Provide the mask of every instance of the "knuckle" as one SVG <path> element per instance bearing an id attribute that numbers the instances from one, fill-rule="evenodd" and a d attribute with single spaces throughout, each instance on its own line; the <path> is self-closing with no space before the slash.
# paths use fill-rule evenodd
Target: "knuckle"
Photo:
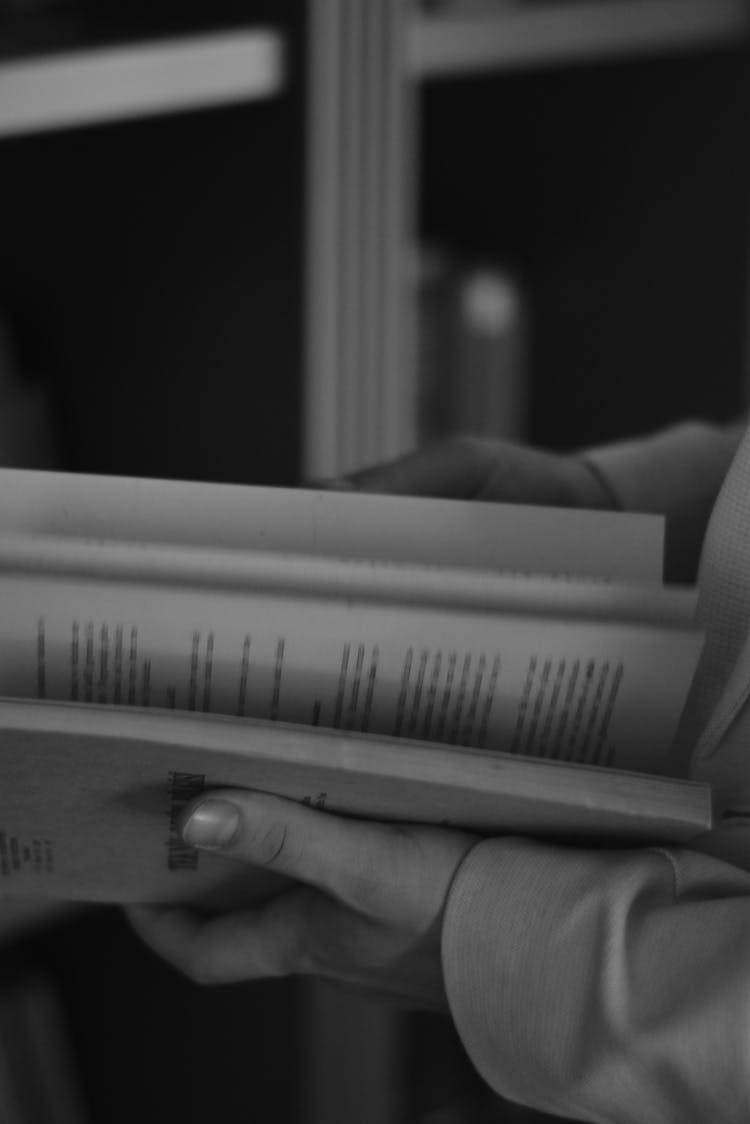
<path id="1" fill-rule="evenodd" d="M 293 851 L 288 824 L 277 821 L 262 828 L 254 837 L 251 842 L 251 847 L 254 861 L 259 865 L 284 870 L 293 864 Z"/>

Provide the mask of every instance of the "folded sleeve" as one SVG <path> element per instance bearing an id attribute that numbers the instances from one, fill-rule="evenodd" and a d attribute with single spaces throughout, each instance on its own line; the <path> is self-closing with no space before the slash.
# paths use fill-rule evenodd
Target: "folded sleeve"
<path id="1" fill-rule="evenodd" d="M 661 513 L 667 517 L 666 554 L 666 575 L 670 580 L 691 581 L 695 578 L 704 534 L 712 508 L 745 429 L 745 421 L 722 427 L 698 421 L 687 421 L 646 436 L 581 451 L 581 456 L 611 497 L 614 505 L 622 510 Z"/>
<path id="2" fill-rule="evenodd" d="M 524 840 L 506 839 L 480 842 L 462 863 L 449 895 L 443 930 L 443 960 L 448 1000 L 462 1041 L 477 1070 L 495 1091 L 511 1100 L 567 1118 L 628 1124 L 736 1124 L 750 1120 L 750 874 L 710 856 L 684 850 L 590 851 L 548 846 Z"/>

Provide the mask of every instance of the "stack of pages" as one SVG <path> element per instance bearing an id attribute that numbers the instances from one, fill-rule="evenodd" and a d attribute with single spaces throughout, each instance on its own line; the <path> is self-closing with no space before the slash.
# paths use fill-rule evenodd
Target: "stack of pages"
<path id="1" fill-rule="evenodd" d="M 487 833 L 523 833 L 572 841 L 686 841 L 711 827 L 711 790 L 675 777 L 672 743 L 703 644 L 694 623 L 695 591 L 662 585 L 663 521 L 658 517 L 481 503 L 2 470 L 0 488 L 0 893 L 117 901 L 186 899 L 248 876 L 229 861 L 184 847 L 174 826 L 188 799 L 216 785 L 259 788 L 344 814 L 456 825 Z"/>

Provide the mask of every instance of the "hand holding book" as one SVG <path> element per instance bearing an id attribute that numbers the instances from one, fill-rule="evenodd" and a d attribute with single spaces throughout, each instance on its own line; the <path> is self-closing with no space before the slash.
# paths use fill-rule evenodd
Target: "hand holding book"
<path id="1" fill-rule="evenodd" d="M 442 917 L 448 890 L 457 868 L 478 838 L 469 833 L 425 826 L 397 826 L 344 819 L 268 795 L 234 790 L 216 790 L 186 809 L 181 833 L 191 844 L 295 880 L 293 887 L 257 908 L 212 915 L 176 907 L 133 907 L 127 912 L 136 931 L 156 952 L 198 982 L 216 984 L 295 974 L 314 975 L 374 991 L 381 996 L 429 1009 L 446 1009 L 440 951 Z"/>
<path id="2" fill-rule="evenodd" d="M 447 1004 L 467 1054 L 492 1091 L 540 1110 L 589 1119 L 665 1117 L 713 1118 L 746 1102 L 747 1068 L 731 1049 L 747 1020 L 748 877 L 746 871 L 705 854 L 705 838 L 688 847 L 649 846 L 667 825 L 657 814 L 630 847 L 608 847 L 602 836 L 583 847 L 574 829 L 550 844 L 529 838 L 550 827 L 551 806 L 561 807 L 563 774 L 578 788 L 577 807 L 602 808 L 591 787 L 593 772 L 623 794 L 631 812 L 651 800 L 661 777 L 641 777 L 647 787 L 636 794 L 633 775 L 541 760 L 538 741 L 523 738 L 520 755 L 507 753 L 500 737 L 497 756 L 517 780 L 520 766 L 533 767 L 532 791 L 551 797 L 545 812 L 511 824 L 512 800 L 480 839 L 465 830 L 351 821 L 261 793 L 216 787 L 188 805 L 175 827 L 202 857 L 233 855 L 240 869 L 281 869 L 296 884 L 259 910 L 221 914 L 210 920 L 182 910 L 138 911 L 134 925 L 157 952 L 203 982 L 293 973 L 312 973 L 426 1006 Z M 650 728 L 675 667 L 653 650 L 671 633 L 677 654 L 691 644 L 690 614 L 667 616 L 652 631 L 631 607 L 618 619 L 647 641 L 625 658 L 626 678 L 644 662 L 651 676 L 631 714 L 632 724 L 616 736 L 618 761 L 642 760 L 636 742 Z M 536 713 L 542 728 L 555 708 L 549 690 L 518 702 L 517 724 Z M 612 643 L 616 597 L 598 616 L 602 647 Z M 669 740 L 664 727 L 645 763 L 668 774 L 668 763 L 658 751 Z M 594 519 L 584 558 L 613 529 Z M 547 642 L 556 622 L 550 599 L 540 611 Z M 415 747 L 388 738 L 378 748 L 409 756 Z M 642 523 L 627 524 L 647 556 Z M 450 763 L 434 759 L 424 787 Z M 490 797 L 495 812 L 509 790 L 500 785 Z M 583 606 L 570 587 L 570 623 Z M 645 595 L 651 579 L 642 575 L 633 588 Z M 379 810 L 359 808 L 359 814 L 380 819 Z M 427 752 L 455 754 L 460 751 L 433 746 Z M 481 801 L 482 785 L 473 785 L 473 800 Z M 547 770 L 559 764 L 564 771 L 552 779 Z M 747 477 L 747 455 L 739 464 Z"/>
<path id="3" fill-rule="evenodd" d="M 310 974 L 373 990 L 392 999 L 429 1008 L 446 1009 L 440 948 L 444 903 L 455 871 L 478 837 L 456 830 L 347 820 L 268 795 L 234 790 L 215 790 L 187 805 L 178 828 L 188 844 L 294 878 L 296 885 L 259 909 L 207 915 L 183 908 L 133 906 L 127 913 L 136 931 L 153 950 L 199 983 L 221 983 L 294 974 Z M 573 458 L 554 458 L 516 445 L 499 448 L 489 443 L 463 439 L 360 473 L 338 485 L 367 491 L 495 500 L 512 499 L 517 490 L 523 500 L 553 504 L 566 498 L 572 506 L 597 506 L 596 481 L 576 469 Z"/>
<path id="4" fill-rule="evenodd" d="M 455 872 L 480 837 L 454 829 L 348 820 L 258 792 L 217 789 L 190 802 L 181 815 L 177 830 L 188 845 L 291 877 L 295 885 L 261 907 L 210 916 L 183 908 L 142 906 L 128 911 L 134 928 L 153 950 L 200 983 L 218 983 L 292 974 L 310 974 L 372 990 L 378 994 L 427 1008 L 447 1008 L 440 948 L 443 911 Z M 605 489 L 582 461 L 572 457 L 556 457 L 518 446 L 460 439 L 355 475 L 338 485 L 367 491 L 565 504 L 569 506 L 609 506 Z"/>

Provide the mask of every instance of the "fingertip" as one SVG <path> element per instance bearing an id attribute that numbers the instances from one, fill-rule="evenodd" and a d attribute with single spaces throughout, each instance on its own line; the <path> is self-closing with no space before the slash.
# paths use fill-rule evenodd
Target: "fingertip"
<path id="1" fill-rule="evenodd" d="M 172 931 L 181 930 L 185 927 L 187 911 L 178 907 L 165 905 L 136 904 L 126 906 L 124 910 L 125 916 L 135 935 L 152 950 L 163 956 L 166 955 L 166 946 L 170 943 Z"/>
<path id="2" fill-rule="evenodd" d="M 148 927 L 170 917 L 188 913 L 187 909 L 178 905 L 142 903 L 124 905 L 124 912 L 127 919 L 135 928 L 141 928 Z"/>
<path id="3" fill-rule="evenodd" d="M 200 798 L 185 809 L 178 823 L 178 830 L 185 842 L 194 847 L 201 849 L 225 849 L 233 844 L 238 837 L 241 825 L 240 811 L 236 805 L 227 799 L 214 796 Z"/>
<path id="4" fill-rule="evenodd" d="M 154 907 L 142 904 L 128 904 L 123 907 L 126 918 L 132 923 L 137 924 L 148 919 L 153 911 Z"/>

